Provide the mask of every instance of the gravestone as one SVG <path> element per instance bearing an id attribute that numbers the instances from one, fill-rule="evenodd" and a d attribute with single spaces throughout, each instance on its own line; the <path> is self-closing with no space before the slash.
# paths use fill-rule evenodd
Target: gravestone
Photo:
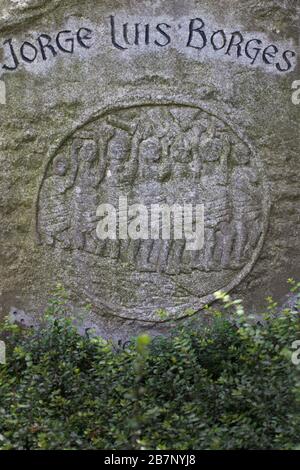
<path id="1" fill-rule="evenodd" d="M 267 293 L 279 299 L 285 295 L 287 277 L 299 277 L 300 245 L 300 187 L 299 183 L 300 115 L 294 83 L 299 78 L 299 6 L 297 1 L 264 0 L 152 1 L 145 0 L 105 1 L 7 0 L 0 3 L 0 58 L 1 196 L 0 313 L 3 317 L 12 307 L 37 315 L 41 312 L 55 283 L 60 282 L 70 291 L 70 308 L 77 312 L 88 303 L 90 307 L 89 319 L 105 334 L 131 334 L 144 329 L 163 331 L 171 321 L 179 321 L 192 314 L 202 318 L 204 307 L 214 301 L 216 291 L 223 290 L 243 299 L 250 309 L 260 309 Z M 169 225 L 169 235 L 163 236 L 163 222 Z M 105 227 L 110 236 L 100 238 Z"/>

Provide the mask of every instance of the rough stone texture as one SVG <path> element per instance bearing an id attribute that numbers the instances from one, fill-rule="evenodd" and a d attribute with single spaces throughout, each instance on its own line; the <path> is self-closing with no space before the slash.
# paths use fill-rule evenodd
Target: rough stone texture
<path id="1" fill-rule="evenodd" d="M 244 299 L 250 309 L 260 308 L 267 293 L 280 300 L 286 293 L 286 278 L 299 276 L 300 187 L 299 183 L 300 107 L 292 104 L 292 82 L 300 78 L 298 58 L 289 56 L 291 68 L 285 72 L 284 50 L 299 52 L 299 2 L 272 0 L 146 1 L 94 1 L 17 0 L 0 2 L 0 47 L 1 78 L 6 84 L 7 104 L 0 106 L 0 209 L 1 213 L 0 250 L 0 315 L 6 315 L 13 306 L 32 316 L 40 312 L 55 282 L 62 281 L 70 291 L 75 312 L 82 305 L 92 303 L 93 311 L 88 320 L 106 335 L 121 336 L 143 330 L 163 331 L 168 322 L 157 315 L 157 309 L 168 310 L 168 320 L 184 317 L 191 307 L 201 319 L 203 305 L 212 301 L 215 290 L 225 289 Z M 102 201 L 117 205 L 118 195 L 127 195 L 129 203 L 142 202 L 147 206 L 155 202 L 205 204 L 205 245 L 200 252 L 184 252 L 182 241 L 99 242 L 95 235 L 97 207 Z M 253 64 L 242 46 L 240 57 L 236 46 L 226 53 L 233 31 L 243 35 L 244 43 L 256 39 L 262 42 L 250 43 L 262 49 Z M 190 21 L 196 18 L 203 19 L 207 45 L 200 51 L 204 38 L 195 30 L 202 25 L 198 19 L 188 48 Z M 44 49 L 44 59 L 37 39 L 41 34 L 48 34 L 56 50 Z M 215 52 L 210 41 L 212 32 L 225 30 L 226 47 L 221 48 L 223 35 L 219 34 Z M 9 47 L 9 38 L 20 63 L 15 70 L 7 70 L 14 66 Z M 122 23 L 128 23 L 129 46 L 120 35 Z M 140 23 L 139 44 L 134 44 L 135 23 Z M 65 52 L 73 44 L 64 41 L 72 36 L 74 40 L 74 53 Z M 61 50 L 55 41 L 58 32 L 72 31 L 61 35 Z M 111 36 L 111 14 L 114 18 L 116 37 Z M 145 43 L 148 23 L 149 44 Z"/>

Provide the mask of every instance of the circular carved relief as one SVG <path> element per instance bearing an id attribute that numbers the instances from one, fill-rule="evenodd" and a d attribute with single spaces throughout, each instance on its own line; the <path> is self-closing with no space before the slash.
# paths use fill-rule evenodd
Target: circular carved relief
<path id="1" fill-rule="evenodd" d="M 66 283 L 75 289 L 79 296 L 90 301 L 96 309 L 126 318 L 144 321 L 160 321 L 157 311 L 164 308 L 172 319 L 185 316 L 187 309 L 199 310 L 214 299 L 214 291 L 232 289 L 248 274 L 257 258 L 263 242 L 268 216 L 268 200 L 258 159 L 248 144 L 223 120 L 195 106 L 163 104 L 134 106 L 108 112 L 87 123 L 64 140 L 49 162 L 39 192 L 37 211 L 37 229 L 40 242 L 58 255 L 65 271 Z M 128 207 L 141 203 L 149 212 L 149 239 L 119 239 L 119 224 L 115 239 L 100 240 L 96 230 L 102 217 L 96 212 L 100 204 L 108 204 L 116 209 L 117 218 L 121 215 L 119 211 L 120 197 L 127 198 Z M 174 220 L 172 210 L 174 206 L 204 207 L 204 243 L 201 249 L 188 250 L 186 237 L 176 238 L 172 230 Z M 151 237 L 151 206 L 155 204 L 171 208 L 171 239 Z M 199 228 L 194 210 L 191 225 L 194 232 Z"/>

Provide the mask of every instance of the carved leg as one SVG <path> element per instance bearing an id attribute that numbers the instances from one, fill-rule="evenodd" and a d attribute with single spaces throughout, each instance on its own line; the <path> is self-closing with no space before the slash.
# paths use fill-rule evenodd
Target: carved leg
<path id="1" fill-rule="evenodd" d="M 184 240 L 173 240 L 173 242 L 170 249 L 170 253 L 168 261 L 168 264 L 166 272 L 169 274 L 178 274 L 180 273 L 182 268 L 183 258 L 186 241 Z"/>
<path id="2" fill-rule="evenodd" d="M 247 234 L 246 223 L 244 219 L 239 219 L 241 220 L 236 221 L 236 226 L 235 230 L 236 234 L 236 239 L 234 253 L 235 259 L 237 263 L 240 263 L 243 257 L 245 246 L 246 248 L 247 238 Z"/>
<path id="3" fill-rule="evenodd" d="M 208 271 L 213 267 L 213 260 L 215 245 L 215 233 L 214 228 L 208 228 L 206 231 L 205 248 L 204 246 L 205 251 L 204 258 L 204 268 L 207 272 Z"/>
<path id="4" fill-rule="evenodd" d="M 151 254 L 153 248 L 154 242 L 153 240 L 141 240 L 141 244 L 139 253 L 138 258 L 138 268 L 143 272 L 151 272 L 155 271 L 155 268 L 153 264 L 152 264 L 150 260 Z"/>
<path id="5" fill-rule="evenodd" d="M 172 240 L 160 240 L 161 244 L 160 255 L 159 254 L 158 266 L 159 272 L 165 272 L 167 268 L 170 251 Z"/>
<path id="6" fill-rule="evenodd" d="M 126 255 L 128 262 L 132 265 L 136 267 L 137 263 L 138 254 L 140 249 L 141 241 L 142 240 L 134 240 L 130 239 L 128 242 L 127 249 L 127 255 Z"/>
<path id="7" fill-rule="evenodd" d="M 224 268 L 229 268 L 231 263 L 233 244 L 234 240 L 234 236 L 232 228 L 228 225 L 223 236 L 222 256 L 221 257 L 221 266 Z"/>

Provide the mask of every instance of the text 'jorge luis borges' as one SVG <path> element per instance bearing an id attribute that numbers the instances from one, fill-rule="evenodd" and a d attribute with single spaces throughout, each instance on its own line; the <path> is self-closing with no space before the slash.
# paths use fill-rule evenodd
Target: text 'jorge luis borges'
<path id="1" fill-rule="evenodd" d="M 172 21 L 154 19 L 141 21 L 119 18 L 113 15 L 104 20 L 106 27 L 101 33 L 96 28 L 88 27 L 81 27 L 74 30 L 66 28 L 58 33 L 46 34 L 33 33 L 29 39 L 19 42 L 12 38 L 3 40 L 4 59 L 1 68 L 5 71 L 16 71 L 21 64 L 32 65 L 36 62 L 47 61 L 59 56 L 75 56 L 80 51 L 92 49 L 93 55 L 96 48 L 102 53 L 106 47 L 112 47 L 121 53 L 135 50 L 144 53 L 148 50 L 152 52 L 158 52 L 165 48 L 171 47 L 189 55 L 194 60 L 203 60 L 207 59 L 228 60 L 245 65 L 262 67 L 267 71 L 273 71 L 279 73 L 284 73 L 294 70 L 296 63 L 296 52 L 286 46 L 271 43 L 261 36 L 241 32 L 209 27 L 201 17 L 184 20 Z"/>

